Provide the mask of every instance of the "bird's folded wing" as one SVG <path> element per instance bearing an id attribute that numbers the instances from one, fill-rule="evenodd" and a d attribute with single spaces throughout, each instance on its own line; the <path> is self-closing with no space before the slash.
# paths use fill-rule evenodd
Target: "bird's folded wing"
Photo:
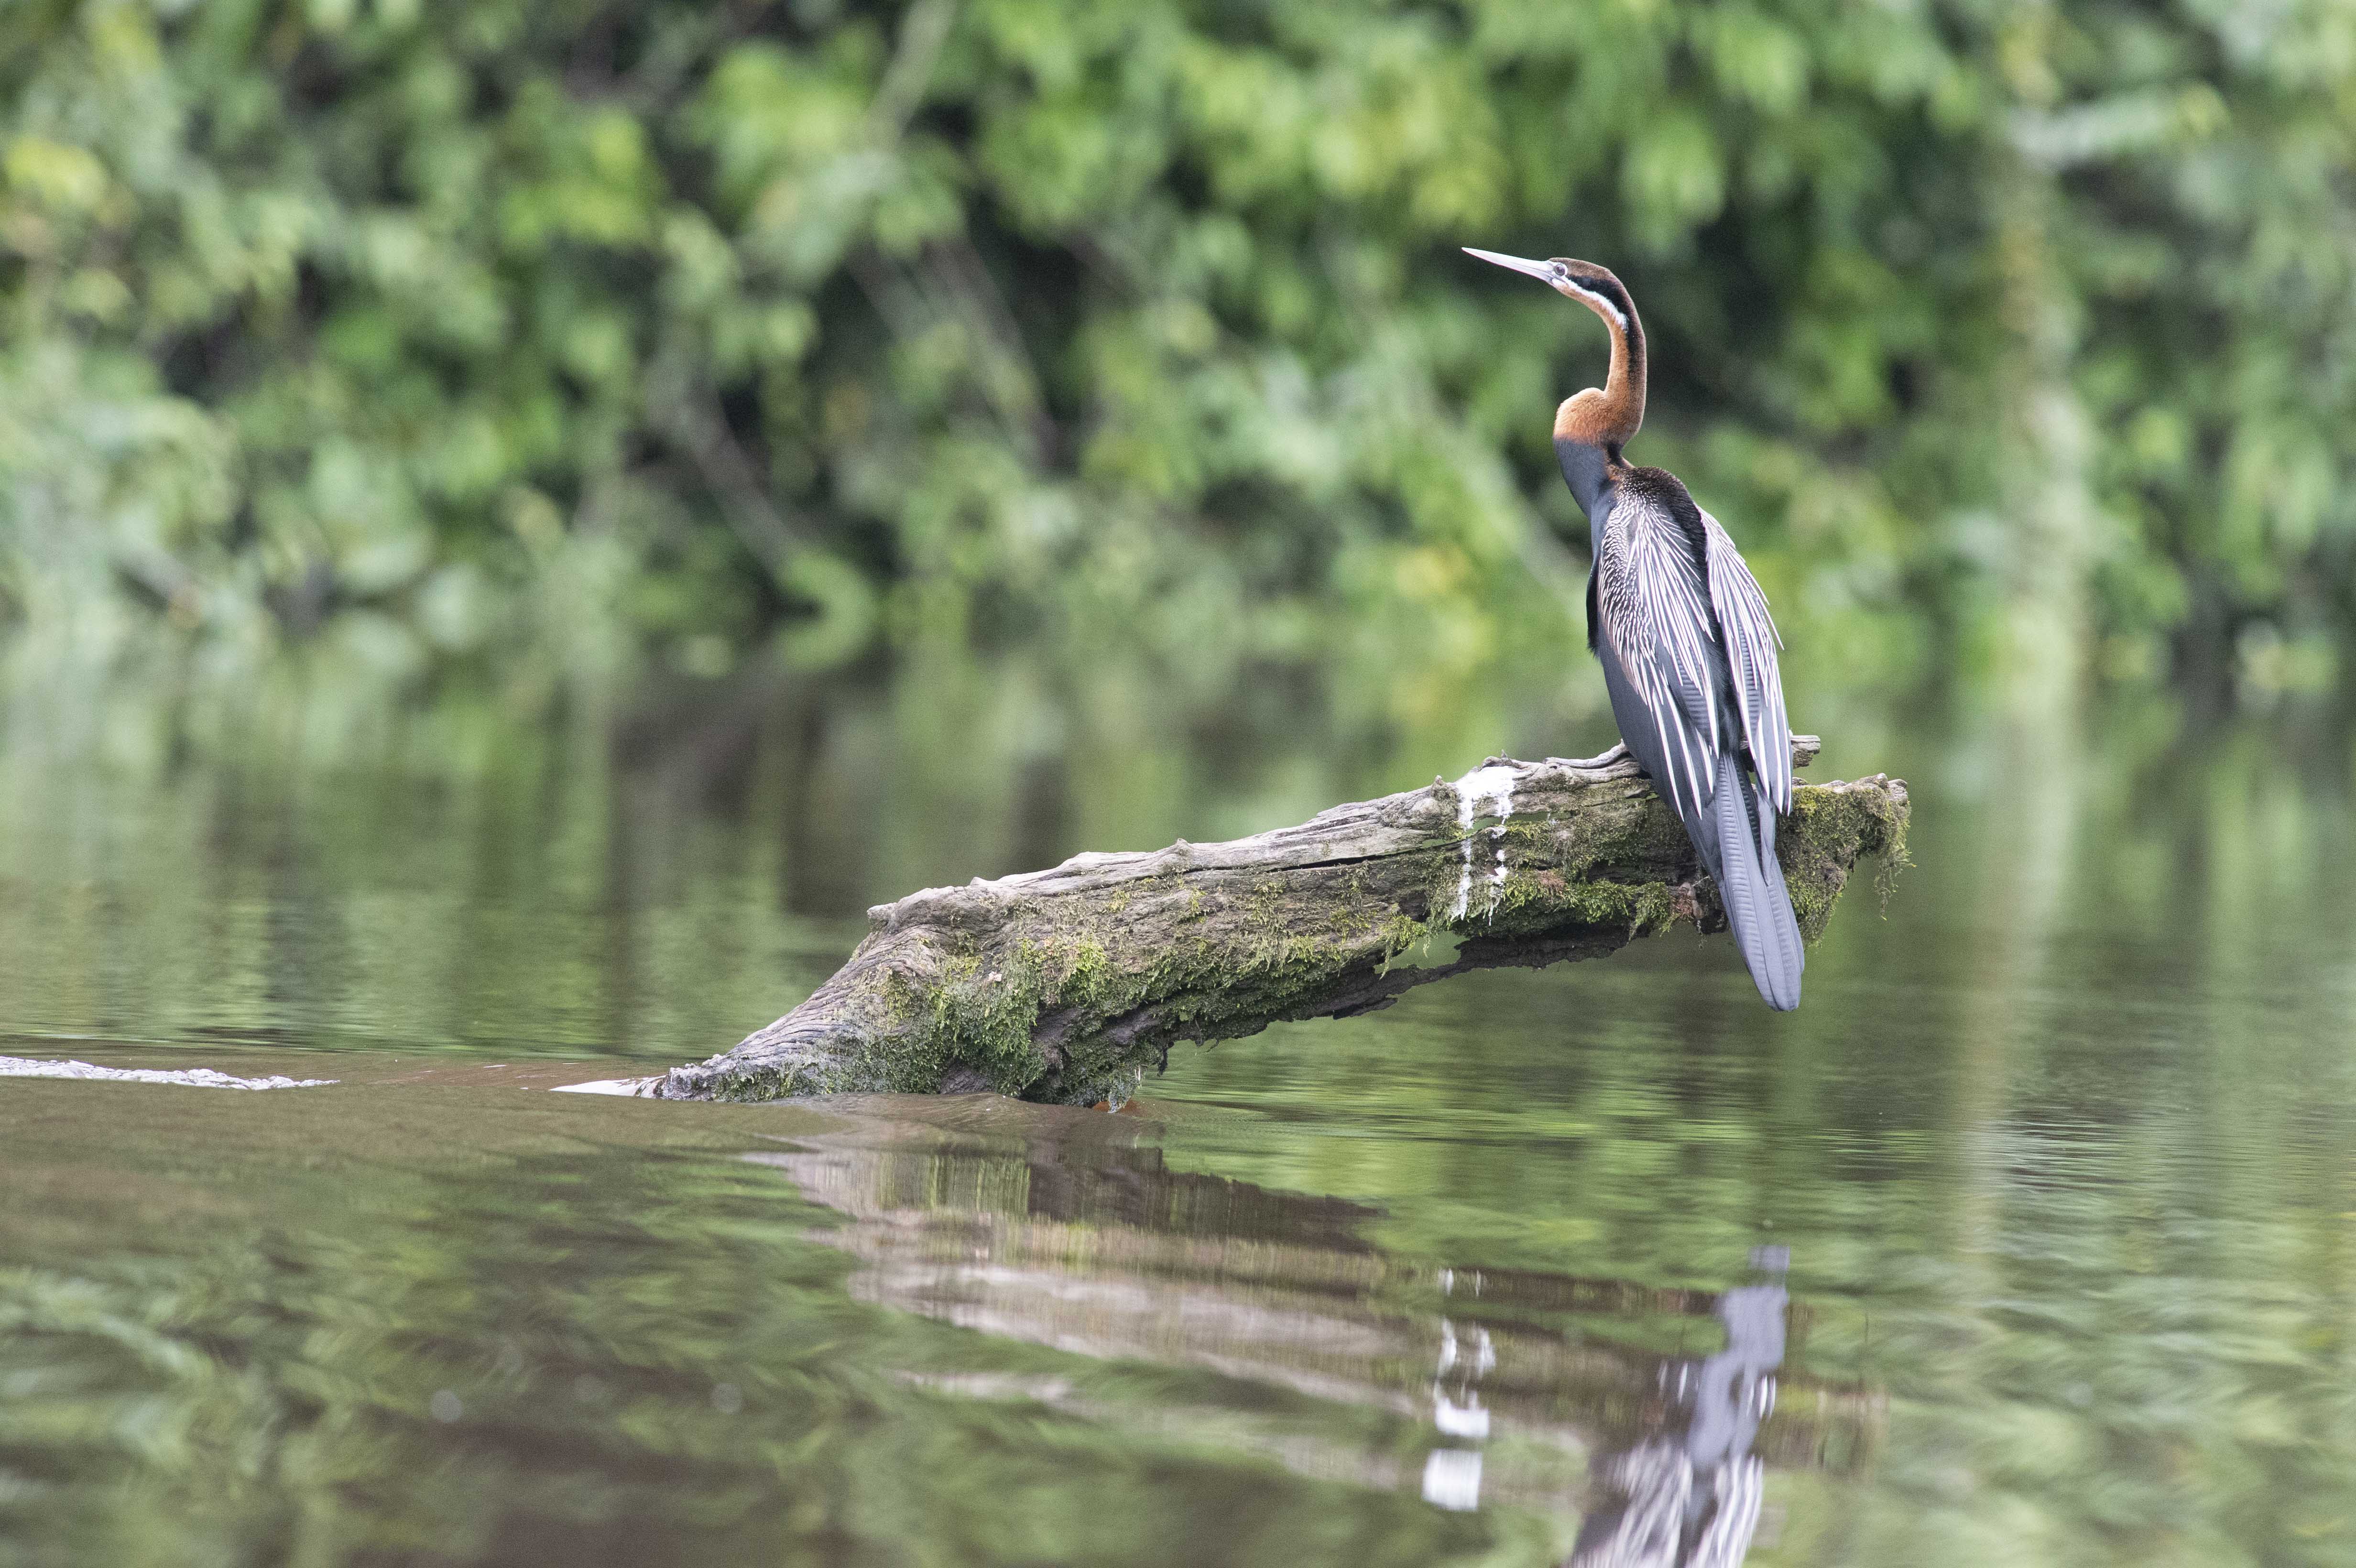
<path id="1" fill-rule="evenodd" d="M 1729 667 L 1742 731 L 1765 795 L 1779 814 L 1789 815 L 1793 805 L 1792 741 L 1780 680 L 1778 651 L 1782 645 L 1764 594 L 1726 530 L 1704 510 L 1708 597 Z"/>
<path id="2" fill-rule="evenodd" d="M 1697 816 L 1714 795 L 1721 744 L 1719 707 L 1714 697 L 1717 661 L 1707 582 L 1687 537 L 1665 513 L 1644 499 L 1627 496 L 1616 508 L 1622 526 L 1610 531 L 1599 573 L 1608 633 L 1655 729 L 1672 805 L 1683 816 Z"/>

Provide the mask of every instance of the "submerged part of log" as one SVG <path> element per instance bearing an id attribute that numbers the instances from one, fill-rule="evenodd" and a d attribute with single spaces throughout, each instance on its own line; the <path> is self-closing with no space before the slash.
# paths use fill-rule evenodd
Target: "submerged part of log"
<path id="1" fill-rule="evenodd" d="M 1208 1042 L 1251 1034 L 1276 1021 L 1352 1015 L 1387 1006 L 1410 988 L 1472 970 L 1596 957 L 1684 920 L 1723 930 L 1717 895 L 1676 819 L 1620 749 L 1590 761 L 1491 759 L 1457 782 L 1329 809 L 1305 824 L 1218 845 L 1177 844 L 1158 853 L 1079 854 L 1054 869 L 923 891 L 870 911 L 871 932 L 839 972 L 787 1015 L 706 1062 L 678 1068 L 638 1091 L 665 1098 L 755 1100 L 847 1092 L 955 1093 L 983 1089 L 1044 1102 L 1119 1104 L 1179 1040 Z M 1901 859 L 1909 806 L 1902 782 L 1876 777 L 1800 788 L 1778 849 L 1804 934 L 1814 941 L 1860 856 Z M 1819 743 L 1799 737 L 1794 759 L 1804 766 Z"/>

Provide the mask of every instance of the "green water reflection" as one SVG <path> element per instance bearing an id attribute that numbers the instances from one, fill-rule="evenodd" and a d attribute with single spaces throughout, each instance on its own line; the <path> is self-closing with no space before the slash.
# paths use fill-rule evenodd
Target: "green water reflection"
<path id="1" fill-rule="evenodd" d="M 471 752 L 410 745 L 319 752 L 263 725 L 241 749 L 21 711 L 0 734 L 0 1052 L 337 1077 L 336 1088 L 265 1094 L 0 1079 L 0 1563 L 2336 1563 L 2355 1561 L 2356 902 L 2344 732 L 2251 720 L 2201 732 L 2157 709 L 2064 724 L 1833 711 L 1827 775 L 1886 767 L 1913 784 L 1916 859 L 1882 916 L 1860 886 L 1812 959 L 1806 1008 L 1770 1016 L 1720 944 L 1671 938 L 1569 970 L 1468 977 L 1375 1016 L 1178 1053 L 1134 1114 L 1114 1117 L 974 1100 L 799 1108 L 680 1106 L 547 1094 L 546 1085 L 706 1054 L 776 1013 L 839 959 L 868 900 L 1096 848 L 1240 832 L 1509 748 L 1568 750 L 1591 713 L 1494 693 L 1430 729 L 1298 702 L 1153 739 L 1072 701 L 980 679 L 923 690 L 747 685 Z"/>

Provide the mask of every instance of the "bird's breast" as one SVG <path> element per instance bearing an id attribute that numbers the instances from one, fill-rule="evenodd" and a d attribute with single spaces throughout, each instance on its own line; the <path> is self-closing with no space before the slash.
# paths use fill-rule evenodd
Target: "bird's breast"
<path id="1" fill-rule="evenodd" d="M 1585 514 L 1591 519 L 1596 519 L 1600 505 L 1609 486 L 1610 455 L 1603 447 L 1558 435 L 1555 442 L 1559 466 L 1567 485 Z"/>

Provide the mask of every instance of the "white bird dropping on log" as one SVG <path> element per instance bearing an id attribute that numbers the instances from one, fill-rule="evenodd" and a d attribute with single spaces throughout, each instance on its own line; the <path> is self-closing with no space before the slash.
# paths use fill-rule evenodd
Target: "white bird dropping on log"
<path id="1" fill-rule="evenodd" d="M 1462 869 L 1450 919 L 1460 922 L 1467 913 L 1472 884 L 1472 830 L 1483 805 L 1494 805 L 1500 829 L 1512 814 L 1512 792 L 1517 771 L 1511 766 L 1485 765 L 1470 772 L 1453 786 L 1459 797 L 1459 819 L 1463 837 L 1462 845 Z M 1501 891 L 1506 876 L 1505 849 L 1502 838 L 1497 837 L 1494 867 L 1490 878 L 1493 887 Z"/>

